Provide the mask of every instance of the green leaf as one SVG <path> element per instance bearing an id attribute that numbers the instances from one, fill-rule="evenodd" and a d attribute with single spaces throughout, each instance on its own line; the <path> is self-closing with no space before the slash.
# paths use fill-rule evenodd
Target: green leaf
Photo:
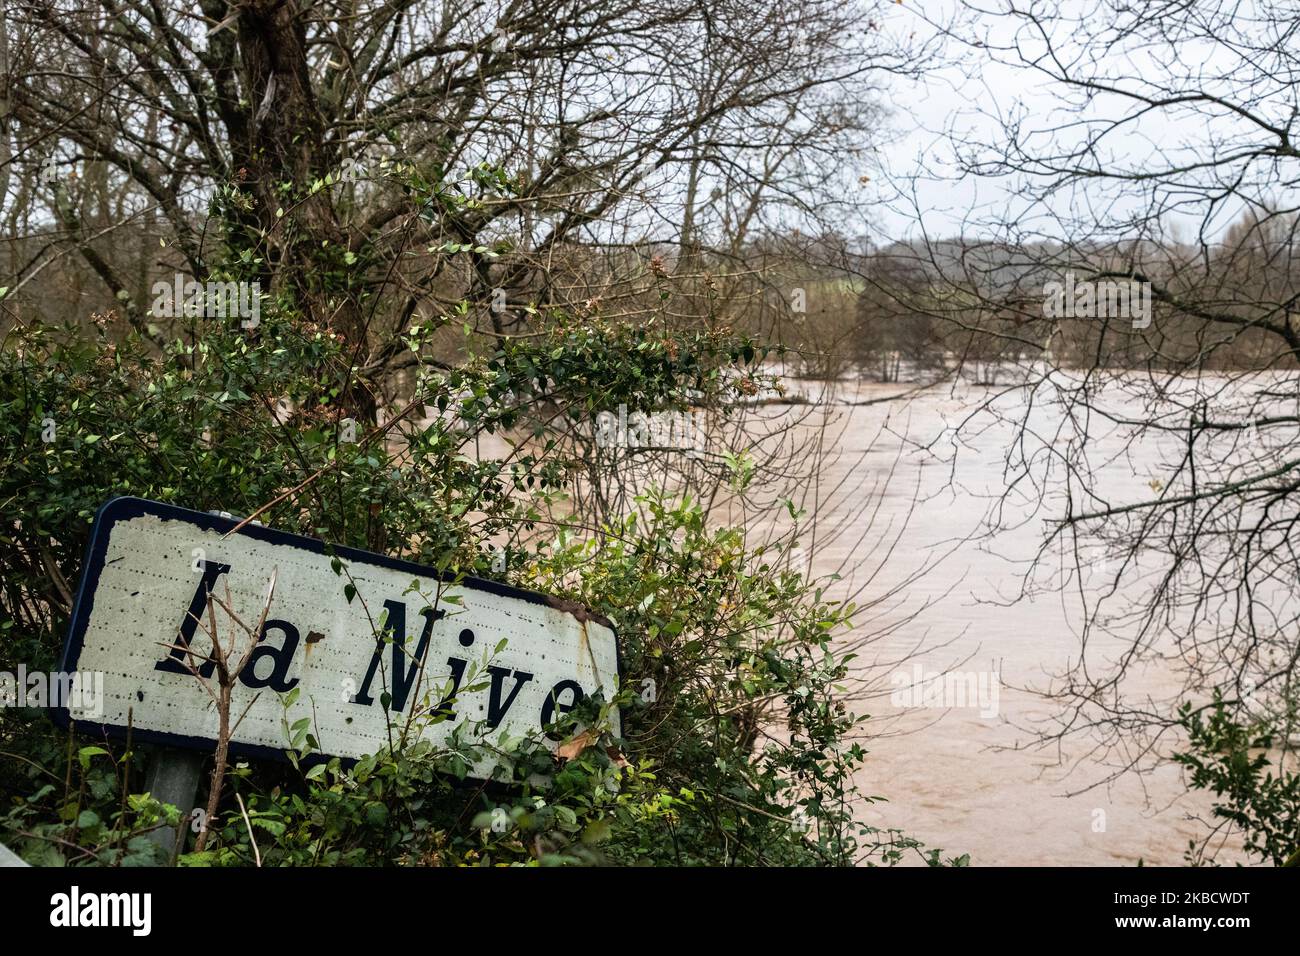
<path id="1" fill-rule="evenodd" d="M 78 752 L 78 758 L 83 770 L 89 769 L 92 757 L 100 755 L 106 755 L 109 753 L 106 749 L 93 745 L 80 748 Z"/>

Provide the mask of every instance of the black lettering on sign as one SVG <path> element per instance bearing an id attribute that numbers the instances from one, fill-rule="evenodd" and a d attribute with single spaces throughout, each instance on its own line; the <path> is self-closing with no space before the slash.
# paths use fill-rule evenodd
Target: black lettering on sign
<path id="1" fill-rule="evenodd" d="M 399 600 L 384 601 L 386 614 L 384 634 L 391 642 L 391 690 L 389 710 L 404 712 L 427 653 L 434 624 L 446 616 L 444 609 L 423 608 L 424 625 L 409 661 L 406 646 L 406 604 Z M 256 647 L 240 673 L 240 681 L 251 689 L 269 688 L 277 693 L 286 693 L 298 685 L 300 678 L 288 676 L 301 639 L 299 630 L 287 620 L 273 619 L 265 621 Z M 230 565 L 203 560 L 201 578 L 179 629 L 175 645 L 163 660 L 156 663 L 155 670 L 184 674 L 194 673 L 186 663 L 191 642 L 217 580 L 232 569 Z M 489 666 L 490 683 L 486 727 L 494 731 L 504 720 L 525 685 L 534 679 L 534 673 L 497 666 Z M 569 713 L 585 700 L 586 694 L 575 680 L 562 680 L 550 690 L 541 708 L 540 725 L 544 729 L 553 724 L 557 716 Z M 470 662 L 454 656 L 447 659 L 452 685 L 433 713 L 451 721 L 455 719 L 455 701 Z M 361 687 L 351 702 L 366 707 L 373 704 L 372 687 L 381 666 L 384 640 L 379 639 L 370 661 Z M 210 679 L 215 671 L 215 660 L 204 658 L 201 665 L 190 659 L 201 678 Z M 475 633 L 467 627 L 459 633 L 459 643 L 467 648 L 475 643 Z M 278 646 L 264 641 L 271 630 L 282 632 L 283 640 Z M 270 672 L 264 676 L 257 675 L 258 665 L 265 660 L 272 662 Z M 561 740 L 563 735 L 548 731 L 550 739 Z M 514 679 L 512 687 L 506 693 L 506 678 Z"/>
<path id="2" fill-rule="evenodd" d="M 554 723 L 557 709 L 561 714 L 567 714 L 577 707 L 585 698 L 585 693 L 579 684 L 572 680 L 563 680 L 555 685 L 547 696 L 542 708 L 540 724 L 543 729 Z M 572 701 L 566 704 L 559 701 L 559 695 L 565 691 L 572 691 Z M 548 731 L 547 736 L 551 739 L 557 741 L 562 740 L 564 735 L 553 731 Z"/>
<path id="3" fill-rule="evenodd" d="M 272 619 L 265 622 L 258 637 L 259 646 L 253 651 L 240 673 L 240 681 L 251 689 L 270 688 L 278 693 L 284 693 L 296 686 L 299 679 L 288 680 L 288 672 L 300 639 L 298 630 L 287 621 Z M 216 661 L 209 656 L 198 663 L 189 651 L 200 620 L 206 612 L 208 596 L 213 590 L 219 577 L 230 572 L 231 565 L 203 560 L 201 578 L 182 621 L 173 648 L 163 660 L 156 663 L 154 670 L 190 675 L 196 670 L 199 678 L 209 680 L 215 675 Z M 280 630 L 285 636 L 281 647 L 262 644 L 269 630 Z M 258 679 L 256 672 L 257 663 L 268 657 L 274 664 L 268 677 Z"/>
<path id="4" fill-rule="evenodd" d="M 489 666 L 488 671 L 491 677 L 489 704 L 486 725 L 488 729 L 495 729 L 503 719 L 524 685 L 533 679 L 533 674 L 521 671 L 513 671 L 516 683 L 503 705 L 500 698 L 505 678 L 512 674 L 511 669 L 495 666 Z"/>
<path id="5" fill-rule="evenodd" d="M 155 670 L 189 675 L 193 673 L 188 665 L 197 666 L 200 677 L 210 679 L 215 669 L 215 661 L 208 659 L 199 667 L 188 650 L 196 630 L 199 618 L 205 613 L 209 594 L 213 589 L 217 579 L 231 570 L 230 565 L 202 560 L 202 576 L 180 626 L 175 645 L 167 657 L 155 664 Z"/>
<path id="6" fill-rule="evenodd" d="M 427 651 L 434 623 L 444 617 L 446 612 L 441 609 L 423 608 L 420 613 L 425 617 L 425 623 L 411 663 L 407 666 L 405 649 L 406 631 L 406 607 L 404 601 L 384 601 L 384 607 L 387 613 L 385 631 L 391 634 L 392 658 L 392 686 L 389 710 L 404 711 L 407 699 L 416 681 L 421 664 Z M 383 640 L 378 640 L 361 688 L 353 698 L 353 703 L 365 706 L 371 705 L 374 699 L 370 694 L 370 689 L 380 665 L 383 647 Z M 460 681 L 457 674 L 457 688 Z"/>
<path id="7" fill-rule="evenodd" d="M 287 675 L 300 639 L 299 631 L 290 623 L 277 619 L 265 621 L 258 642 L 264 642 L 268 630 L 274 629 L 283 632 L 285 636 L 282 646 L 278 648 L 262 643 L 254 650 L 241 670 L 240 679 L 248 688 L 255 689 L 269 687 L 277 693 L 286 693 L 298 684 L 298 677 L 288 681 Z M 256 673 L 257 664 L 264 658 L 272 659 L 274 667 L 266 678 L 257 678 Z"/>
<path id="8" fill-rule="evenodd" d="M 448 657 L 447 662 L 451 669 L 452 681 L 452 686 L 434 711 L 435 716 L 440 716 L 449 721 L 455 721 L 454 704 L 469 662 L 464 659 L 453 657 Z M 458 639 L 461 645 L 467 648 L 474 644 L 475 638 L 474 632 L 466 627 L 460 633 Z"/>

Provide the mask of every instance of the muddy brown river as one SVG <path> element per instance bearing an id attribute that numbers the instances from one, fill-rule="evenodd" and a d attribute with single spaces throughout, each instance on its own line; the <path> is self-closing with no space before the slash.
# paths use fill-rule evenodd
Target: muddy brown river
<path id="1" fill-rule="evenodd" d="M 931 390 L 898 402 L 832 405 L 817 413 L 795 408 L 773 416 L 799 415 L 804 428 L 821 427 L 829 450 L 816 483 L 806 489 L 805 507 L 816 513 L 820 539 L 811 549 L 814 572 L 844 577 L 836 586 L 868 606 L 857 632 L 845 641 L 862 640 L 862 671 L 871 681 L 856 709 L 873 715 L 867 727 L 870 754 L 859 781 L 864 792 L 888 798 L 863 808 L 862 819 L 881 827 L 897 827 L 950 855 L 969 853 L 972 865 L 1181 865 L 1190 839 L 1205 832 L 1195 816 L 1208 817 L 1209 800 L 1186 794 L 1178 768 L 1169 765 L 1147 774 L 1113 774 L 1120 757 L 1097 749 L 1088 735 L 1043 747 L 1035 733 L 1060 707 L 1034 692 L 1078 655 L 1082 609 L 1068 588 L 1015 599 L 1047 526 L 1054 478 L 1004 497 L 1008 484 L 1005 457 L 1016 432 L 1010 424 L 971 414 L 994 391 L 964 386 Z M 1100 434 L 1094 448 L 1102 486 L 1118 498 L 1142 496 L 1160 471 L 1159 450 L 1148 445 L 1123 454 L 1124 435 Z M 1126 693 L 1159 700 L 1176 699 L 1180 684 L 1157 664 L 1138 671 L 1126 684 Z M 837 400 L 857 403 L 900 393 L 898 385 L 840 383 Z M 1053 434 L 1052 410 L 1036 412 L 1039 433 Z M 997 399 L 1012 419 L 1021 397 Z M 1121 647 L 1094 641 L 1103 658 Z M 802 391 L 816 399 L 822 388 L 803 383 Z M 1109 568 L 1098 559 L 1096 581 Z M 956 672 L 949 684 L 933 675 Z M 1235 860 L 1230 847 L 1219 859 Z"/>

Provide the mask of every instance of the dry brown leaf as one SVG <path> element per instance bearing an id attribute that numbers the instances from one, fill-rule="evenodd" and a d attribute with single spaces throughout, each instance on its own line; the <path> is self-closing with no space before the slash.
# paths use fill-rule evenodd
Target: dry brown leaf
<path id="1" fill-rule="evenodd" d="M 578 756 L 588 748 L 594 744 L 597 738 L 591 731 L 585 731 L 560 746 L 557 750 L 557 756 L 563 760 L 568 760 Z"/>

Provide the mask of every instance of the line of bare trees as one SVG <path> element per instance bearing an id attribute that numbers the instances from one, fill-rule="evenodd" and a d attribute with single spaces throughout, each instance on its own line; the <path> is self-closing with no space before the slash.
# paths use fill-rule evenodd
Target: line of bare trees
<path id="1" fill-rule="evenodd" d="M 335 371 L 355 411 L 370 418 L 403 387 L 401 373 L 413 362 L 402 336 L 413 323 L 443 324 L 448 309 L 468 298 L 474 328 L 494 337 L 525 332 L 533 308 L 618 306 L 621 286 L 664 249 L 679 277 L 700 275 L 700 295 L 732 296 L 748 250 L 765 236 L 802 227 L 808 235 L 863 214 L 851 184 L 867 164 L 881 114 L 875 91 L 885 76 L 921 71 L 933 51 L 897 40 L 866 8 L 823 0 L 784 4 L 674 0 L 666 6 L 574 0 L 323 3 L 205 0 L 197 5 L 151 0 L 8 0 L 0 59 L 0 216 L 5 236 L 6 306 L 16 318 L 60 321 L 107 309 L 161 344 L 178 330 L 149 312 L 149 287 L 159 276 L 237 273 L 290 302 L 302 321 L 332 331 L 353 347 L 353 367 Z M 216 209 L 228 224 L 218 235 L 207 223 Z"/>

